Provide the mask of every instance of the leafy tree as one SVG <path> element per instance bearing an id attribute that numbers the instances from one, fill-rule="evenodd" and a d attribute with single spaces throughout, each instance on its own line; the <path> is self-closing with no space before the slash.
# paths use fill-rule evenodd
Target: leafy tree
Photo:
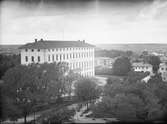
<path id="1" fill-rule="evenodd" d="M 124 121 L 124 120 L 128 121 L 141 120 L 154 120 L 161 119 L 164 113 L 162 110 L 163 110 L 163 104 L 161 104 L 161 99 L 160 95 L 159 97 L 157 92 L 157 96 L 155 91 L 157 91 L 161 92 L 159 87 L 157 90 L 153 90 L 150 84 L 144 83 L 139 82 L 141 81 L 136 81 L 136 83 L 132 83 L 127 80 L 126 81 L 122 83 L 123 82 L 116 81 L 111 84 L 106 84 L 105 88 L 104 89 L 104 95 L 101 102 L 97 103 L 97 104 L 92 106 L 93 115 L 96 117 L 114 117 Z M 165 100 L 165 94 L 162 98 Z M 161 94 L 165 93 L 165 89 Z"/>
<path id="2" fill-rule="evenodd" d="M 95 80 L 88 78 L 82 78 L 82 79 L 77 81 L 75 85 L 75 95 L 77 96 L 78 100 L 85 101 L 91 101 L 99 97 L 100 93 L 100 89 L 99 88 L 95 82 Z"/>
<path id="3" fill-rule="evenodd" d="M 127 76 L 127 81 L 130 83 L 137 83 L 135 82 L 140 81 L 145 77 L 149 75 L 149 72 L 145 72 L 144 74 L 144 72 L 140 72 L 130 71 Z"/>
<path id="4" fill-rule="evenodd" d="M 98 104 L 94 107 L 93 108 L 94 113 L 93 111 L 95 117 L 114 117 L 119 119 L 123 121 L 128 120 L 128 121 L 133 120 L 139 120 L 138 116 L 140 115 L 138 114 L 144 114 L 144 104 L 142 100 L 138 97 L 134 95 L 130 94 L 127 95 L 123 94 L 118 94 L 113 97 L 112 98 L 107 96 L 105 96 L 102 100 L 102 102 Z"/>
<path id="5" fill-rule="evenodd" d="M 0 80 L 2 77 L 8 69 L 20 64 L 20 55 L 2 55 L 1 53 L 0 58 Z"/>
<path id="6" fill-rule="evenodd" d="M 133 52 L 129 50 L 127 52 L 126 50 L 126 55 L 127 57 L 131 57 L 133 54 Z"/>
<path id="7" fill-rule="evenodd" d="M 14 108 L 14 109 L 18 108 L 21 113 L 22 117 L 23 115 L 26 123 L 26 118 L 28 114 L 32 112 L 36 105 L 47 102 L 55 100 L 59 100 L 62 96 L 63 94 L 67 94 L 65 88 L 66 82 L 65 78 L 68 73 L 68 67 L 64 65 L 66 64 L 64 63 L 55 63 L 51 64 L 45 64 L 37 65 L 39 64 L 34 64 L 27 66 L 20 65 L 10 69 L 6 72 L 3 78 L 4 82 L 3 89 L 3 93 L 5 97 L 10 99 L 6 101 L 10 101 L 11 105 L 13 106 L 11 110 Z M 7 117 L 11 117 L 9 113 L 9 116 L 7 113 Z M 10 107 L 10 105 L 6 107 Z"/>
<path id="8" fill-rule="evenodd" d="M 64 107 L 64 108 L 56 110 L 54 109 L 48 112 L 45 112 L 45 113 L 41 115 L 42 116 L 38 118 L 37 122 L 40 123 L 62 123 L 66 121 L 70 121 L 74 115 L 75 114 L 75 110 L 73 109 L 69 109 L 66 107 Z"/>
<path id="9" fill-rule="evenodd" d="M 158 69 L 159 69 L 159 65 L 161 62 L 159 57 L 157 56 L 149 56 L 148 63 L 150 63 L 153 67 L 153 72 L 156 73 L 157 73 Z"/>
<path id="10" fill-rule="evenodd" d="M 116 60 L 113 65 L 113 74 L 123 76 L 123 75 L 127 75 L 127 74 L 131 69 L 131 65 L 130 60 L 126 57 L 121 57 L 117 59 Z"/>

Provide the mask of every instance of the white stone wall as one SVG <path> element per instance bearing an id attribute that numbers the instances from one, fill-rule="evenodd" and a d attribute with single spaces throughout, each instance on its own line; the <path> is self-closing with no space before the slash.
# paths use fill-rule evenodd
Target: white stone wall
<path id="1" fill-rule="evenodd" d="M 42 63 L 47 62 L 45 63 L 60 62 L 68 62 L 69 64 L 69 66 L 72 70 L 77 71 L 78 69 L 78 73 L 84 76 L 94 76 L 95 72 L 94 71 L 94 48 L 88 48 L 90 47 L 85 48 L 81 47 L 80 48 L 76 47 L 72 47 L 70 48 L 64 48 L 46 49 L 40 49 L 40 51 L 39 51 L 36 49 L 34 49 L 33 53 L 31 49 L 29 49 L 26 53 L 25 49 L 22 49 L 21 52 L 21 64 L 23 64 L 27 65 L 33 63 L 31 59 L 32 56 L 34 56 L 34 63 Z M 27 63 L 25 59 L 26 55 L 28 57 L 28 61 Z M 38 62 L 38 55 L 40 58 L 40 62 Z"/>

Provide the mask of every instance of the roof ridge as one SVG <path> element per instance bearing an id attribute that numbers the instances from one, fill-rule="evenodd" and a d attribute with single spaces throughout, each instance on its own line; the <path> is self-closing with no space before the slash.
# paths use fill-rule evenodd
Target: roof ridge
<path id="1" fill-rule="evenodd" d="M 66 41 L 62 40 L 64 41 L 60 40 L 45 40 L 41 39 L 41 40 L 29 43 L 26 44 L 20 47 L 19 48 L 19 49 L 32 48 L 39 49 L 37 48 L 45 49 L 52 48 L 56 48 L 71 47 L 95 47 L 95 46 L 88 43 L 85 43 L 85 41 L 79 41 L 81 40 L 77 41 Z"/>

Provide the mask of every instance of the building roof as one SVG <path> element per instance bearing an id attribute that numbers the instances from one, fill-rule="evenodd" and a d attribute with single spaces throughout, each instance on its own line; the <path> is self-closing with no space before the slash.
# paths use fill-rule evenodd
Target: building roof
<path id="1" fill-rule="evenodd" d="M 40 41 L 36 41 L 32 43 L 28 43 L 18 48 L 21 49 L 33 49 L 31 48 L 36 49 L 45 49 L 54 48 L 58 48 L 73 47 L 94 47 L 96 46 L 83 42 L 85 41 L 59 41 L 43 40 L 41 39 Z"/>
<path id="2" fill-rule="evenodd" d="M 167 66 L 167 63 L 165 62 L 162 63 L 161 62 L 159 66 Z"/>
<path id="3" fill-rule="evenodd" d="M 148 63 L 136 62 L 138 63 L 132 63 L 132 66 L 136 66 L 134 67 L 139 66 L 147 66 L 152 67 L 152 65 Z"/>

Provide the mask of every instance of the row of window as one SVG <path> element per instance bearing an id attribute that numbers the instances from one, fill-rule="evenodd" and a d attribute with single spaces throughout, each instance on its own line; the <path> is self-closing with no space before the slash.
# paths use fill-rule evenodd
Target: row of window
<path id="1" fill-rule="evenodd" d="M 86 47 L 82 48 L 84 47 L 80 48 L 81 47 L 77 48 L 62 48 L 52 49 L 48 49 L 46 50 L 50 52 L 53 51 L 62 51 L 75 50 L 89 50 L 91 49 Z M 34 49 L 31 49 L 31 52 L 34 52 Z M 25 49 L 26 52 L 28 52 L 28 49 Z M 40 49 L 37 49 L 38 52 L 40 52 Z"/>
<path id="2" fill-rule="evenodd" d="M 147 65 L 146 67 L 135 67 L 135 69 L 148 69 Z"/>
<path id="3" fill-rule="evenodd" d="M 50 61 L 61 60 L 59 61 L 67 59 L 68 61 L 68 59 L 77 58 L 81 58 L 92 57 L 93 55 L 93 53 L 71 53 L 69 54 L 58 54 L 60 55 L 56 54 L 58 55 L 51 54 L 53 55 L 48 55 L 48 61 Z"/>
<path id="4" fill-rule="evenodd" d="M 82 69 L 89 68 L 93 67 L 93 63 L 94 65 L 93 61 L 87 61 L 83 62 L 80 62 L 70 63 L 70 65 L 69 65 L 71 69 L 75 69 L 79 68 Z"/>
<path id="5" fill-rule="evenodd" d="M 35 56 L 31 56 L 31 62 L 35 62 L 34 57 Z M 37 57 L 37 58 L 38 63 L 39 62 L 41 61 L 40 56 Z M 25 61 L 28 62 L 28 56 L 25 56 Z"/>
<path id="6" fill-rule="evenodd" d="M 34 52 L 34 49 L 31 49 L 31 52 Z M 28 49 L 25 49 L 26 52 L 28 52 Z M 37 49 L 38 52 L 40 52 L 40 49 Z"/>
<path id="7" fill-rule="evenodd" d="M 167 68 L 159 68 L 162 70 L 166 70 L 167 72 Z"/>
<path id="8" fill-rule="evenodd" d="M 93 61 L 88 61 L 90 62 L 86 61 L 88 62 L 82 62 L 70 63 L 70 67 L 73 68 L 84 68 L 93 66 Z M 31 56 L 31 62 L 35 62 L 34 56 Z M 37 58 L 38 63 L 39 62 L 41 61 L 40 56 L 37 57 Z M 25 56 L 25 61 L 28 62 L 28 56 Z M 54 57 L 53 55 L 52 57 Z"/>

